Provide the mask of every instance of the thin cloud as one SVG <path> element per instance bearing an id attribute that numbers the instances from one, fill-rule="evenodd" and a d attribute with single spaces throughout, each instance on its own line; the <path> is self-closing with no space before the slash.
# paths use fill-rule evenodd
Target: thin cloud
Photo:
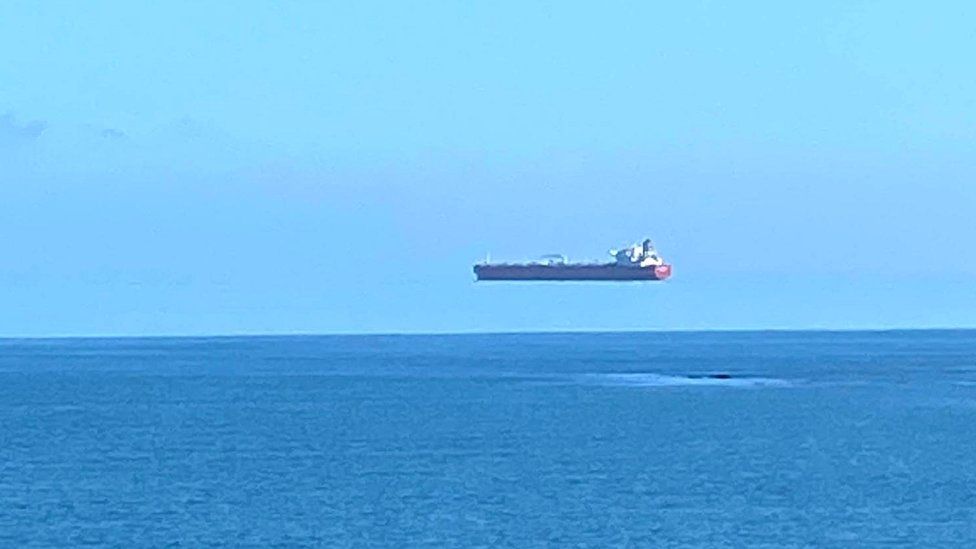
<path id="1" fill-rule="evenodd" d="M 125 139 L 128 137 L 126 133 L 120 130 L 113 128 L 106 128 L 101 130 L 100 134 L 103 138 L 118 140 Z"/>
<path id="2" fill-rule="evenodd" d="M 14 145 L 32 142 L 39 138 L 46 129 L 47 124 L 42 121 L 34 121 L 18 122 L 11 113 L 0 115 L 0 144 L 9 145 Z"/>

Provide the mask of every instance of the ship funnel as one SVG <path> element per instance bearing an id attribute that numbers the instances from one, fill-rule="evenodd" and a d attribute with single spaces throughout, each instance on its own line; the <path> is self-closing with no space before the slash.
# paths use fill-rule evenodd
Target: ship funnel
<path id="1" fill-rule="evenodd" d="M 645 239 L 642 244 L 642 248 L 645 255 L 652 253 L 654 251 L 654 247 L 652 241 L 649 239 Z"/>

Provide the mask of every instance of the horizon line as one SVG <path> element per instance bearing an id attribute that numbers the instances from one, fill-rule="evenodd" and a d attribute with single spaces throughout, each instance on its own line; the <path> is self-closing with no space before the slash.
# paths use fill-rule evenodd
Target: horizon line
<path id="1" fill-rule="evenodd" d="M 173 334 L 115 334 L 73 335 L 69 334 L 49 335 L 0 335 L 0 341 L 89 340 L 151 339 L 223 339 L 256 338 L 304 338 L 327 337 L 413 337 L 458 336 L 521 335 L 654 334 L 783 333 L 880 333 L 903 332 L 965 332 L 976 331 L 976 327 L 876 327 L 854 328 L 820 328 L 717 328 L 695 329 L 570 329 L 506 330 L 438 331 L 410 331 L 316 332 L 280 332 Z"/>

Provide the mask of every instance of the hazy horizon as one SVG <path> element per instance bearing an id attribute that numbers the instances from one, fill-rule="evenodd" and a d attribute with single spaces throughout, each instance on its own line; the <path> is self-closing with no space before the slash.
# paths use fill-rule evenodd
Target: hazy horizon
<path id="1" fill-rule="evenodd" d="M 193 334 L 116 334 L 20 336 L 0 336 L 0 341 L 61 340 L 77 340 L 198 339 L 204 340 L 227 339 L 274 339 L 384 337 L 455 337 L 477 336 L 616 335 L 653 335 L 756 334 L 788 335 L 793 334 L 873 334 L 926 332 L 941 333 L 976 332 L 976 327 L 954 327 L 950 328 L 931 327 L 927 328 L 850 328 L 840 329 L 820 328 L 808 329 L 798 328 L 778 329 L 774 328 L 764 329 L 719 328 L 695 330 L 670 329 L 622 330 L 579 329 L 561 330 L 489 331 L 419 332 L 344 332 L 322 333 L 228 333 Z"/>

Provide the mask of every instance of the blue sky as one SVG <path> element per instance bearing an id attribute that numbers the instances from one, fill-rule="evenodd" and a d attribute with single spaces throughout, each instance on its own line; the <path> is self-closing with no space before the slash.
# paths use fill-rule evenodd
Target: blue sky
<path id="1" fill-rule="evenodd" d="M 396 3 L 346 2 L 4 2 L 0 14 L 0 336 L 71 335 L 392 332 L 603 329 L 976 327 L 976 70 L 976 7 L 967 2 L 817 2 Z M 486 254 L 518 260 L 556 251 L 587 259 L 648 235 L 675 265 L 675 278 L 664 285 L 473 285 L 470 264 Z"/>

